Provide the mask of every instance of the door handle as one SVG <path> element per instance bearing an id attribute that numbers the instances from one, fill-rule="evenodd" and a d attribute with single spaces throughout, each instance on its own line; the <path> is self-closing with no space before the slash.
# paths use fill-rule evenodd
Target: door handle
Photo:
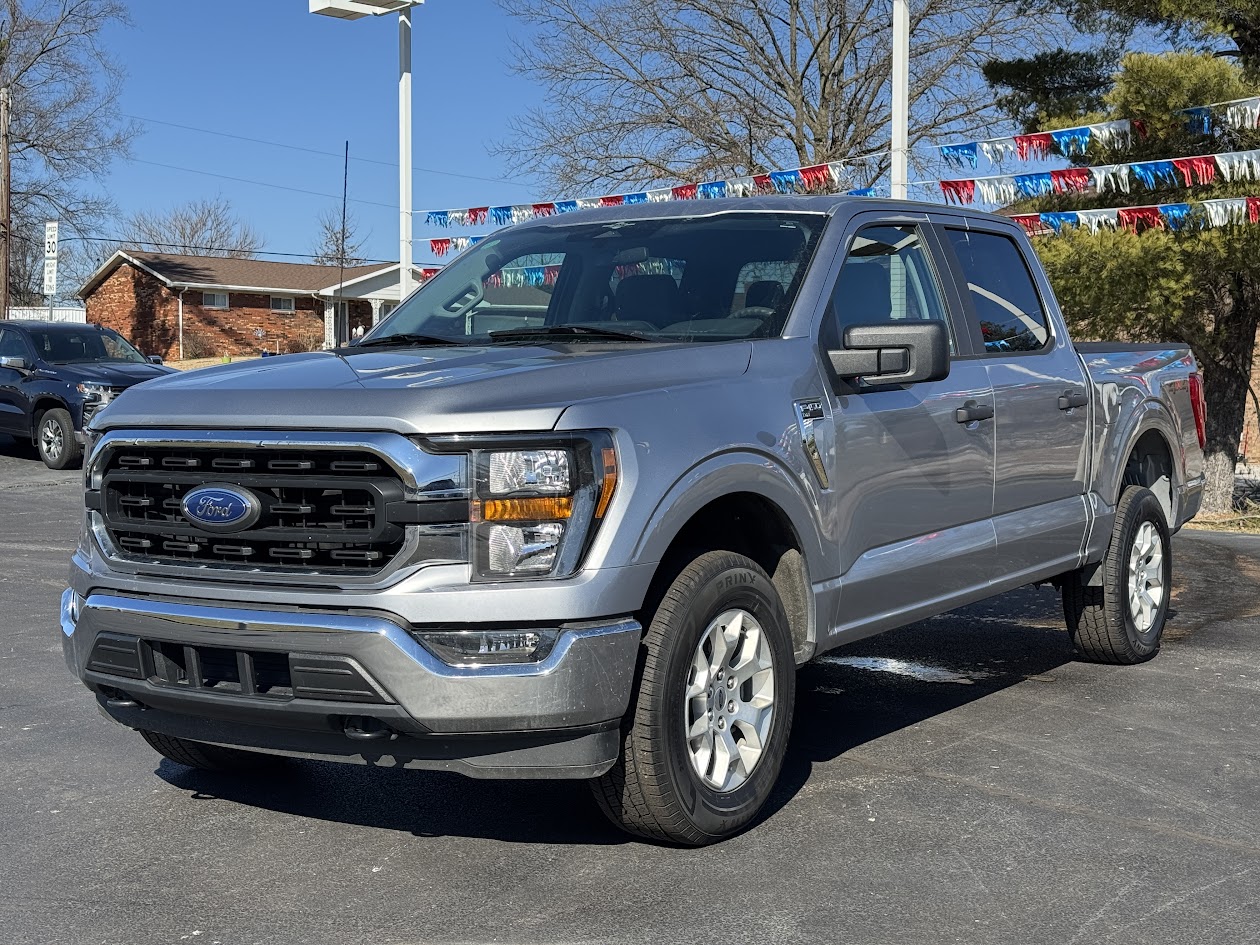
<path id="1" fill-rule="evenodd" d="M 994 416 L 994 408 L 986 404 L 982 404 L 974 400 L 967 400 L 963 406 L 955 410 L 955 418 L 957 422 L 966 424 L 970 422 L 989 419 Z"/>
<path id="2" fill-rule="evenodd" d="M 1065 410 L 1086 406 L 1088 403 L 1088 396 L 1084 390 L 1079 388 L 1066 390 L 1057 400 L 1058 409 Z"/>

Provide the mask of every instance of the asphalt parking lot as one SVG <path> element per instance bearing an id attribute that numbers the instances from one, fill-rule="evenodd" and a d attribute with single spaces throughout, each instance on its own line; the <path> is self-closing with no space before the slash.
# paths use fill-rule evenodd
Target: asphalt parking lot
<path id="1" fill-rule="evenodd" d="M 78 472 L 53 473 L 0 439 L 0 944 L 92 943 L 99 945 L 286 943 L 722 943 L 1241 943 L 1258 937 L 1260 910 L 1260 538 L 1188 531 L 1177 538 L 1175 613 L 1162 654 L 1150 664 L 1125 668 L 1076 663 L 1052 591 L 1026 590 L 865 642 L 804 669 L 787 767 L 766 819 L 741 837 L 705 850 L 667 849 L 631 840 L 607 826 L 579 782 L 476 782 L 454 775 L 302 762 L 267 782 L 251 783 L 186 770 L 162 760 L 133 733 L 100 718 L 91 695 L 64 670 L 55 615 L 79 518 Z"/>

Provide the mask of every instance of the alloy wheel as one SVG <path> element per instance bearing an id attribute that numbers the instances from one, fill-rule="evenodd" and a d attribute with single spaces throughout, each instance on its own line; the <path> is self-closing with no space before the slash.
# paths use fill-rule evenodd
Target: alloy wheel
<path id="1" fill-rule="evenodd" d="M 1163 580 L 1164 549 L 1160 534 L 1152 522 L 1144 521 L 1135 534 L 1129 558 L 1128 596 L 1130 615 L 1138 631 L 1144 633 L 1151 629 L 1166 592 Z"/>
<path id="2" fill-rule="evenodd" d="M 692 658 L 685 692 L 684 719 L 686 743 L 693 770 L 707 787 L 720 793 L 732 792 L 744 784 L 757 765 L 767 745 L 774 713 L 775 693 L 773 657 L 767 634 L 753 615 L 742 609 L 731 609 L 714 618 L 703 633 Z"/>

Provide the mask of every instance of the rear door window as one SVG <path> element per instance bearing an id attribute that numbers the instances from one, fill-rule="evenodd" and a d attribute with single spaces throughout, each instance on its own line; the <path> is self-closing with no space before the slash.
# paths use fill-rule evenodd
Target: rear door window
<path id="1" fill-rule="evenodd" d="M 1045 349 L 1050 339 L 1048 321 L 1039 294 L 1020 248 L 1011 237 L 998 233 L 947 228 L 946 233 L 959 262 L 987 355 L 999 355 L 1012 352 L 1033 352 Z"/>

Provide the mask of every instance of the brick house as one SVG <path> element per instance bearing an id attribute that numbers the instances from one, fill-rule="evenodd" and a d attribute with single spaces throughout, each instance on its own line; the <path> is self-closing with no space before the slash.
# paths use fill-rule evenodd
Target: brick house
<path id="1" fill-rule="evenodd" d="M 385 263 L 344 268 L 253 259 L 196 256 L 119 250 L 92 275 L 77 295 L 86 303 L 87 321 L 117 330 L 145 353 L 174 359 L 252 354 L 264 349 L 281 353 L 315 350 L 350 340 L 358 328 L 368 329 L 399 303 L 398 265 Z M 432 270 L 414 270 L 417 282 L 432 274 Z"/>
<path id="2" fill-rule="evenodd" d="M 1260 467 L 1260 417 L 1256 410 L 1257 398 L 1260 398 L 1260 351 L 1254 359 L 1251 380 L 1251 389 L 1245 411 L 1245 421 L 1240 446 L 1240 453 L 1246 463 L 1252 467 Z M 1260 333 L 1258 333 L 1256 345 L 1260 346 Z"/>

